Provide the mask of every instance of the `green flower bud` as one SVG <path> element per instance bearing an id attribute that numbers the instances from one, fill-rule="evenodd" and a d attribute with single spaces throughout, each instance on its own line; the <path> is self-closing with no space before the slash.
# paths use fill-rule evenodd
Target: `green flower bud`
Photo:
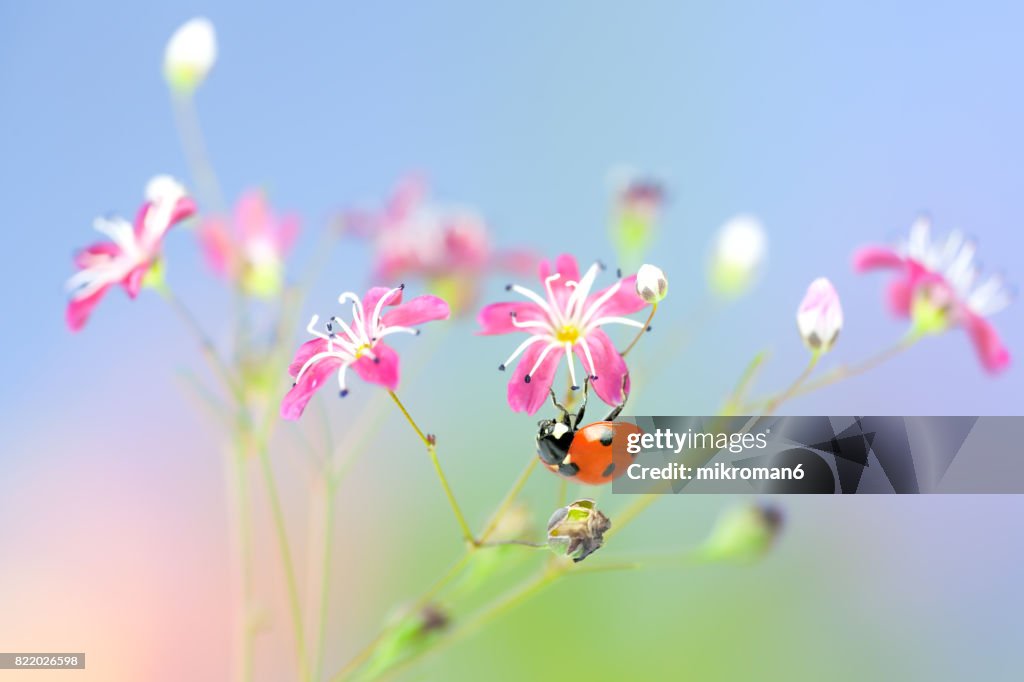
<path id="1" fill-rule="evenodd" d="M 698 551 L 698 557 L 708 561 L 725 561 L 741 563 L 749 563 L 761 558 L 769 551 L 774 544 L 783 526 L 783 515 L 777 507 L 766 505 L 748 505 L 730 510 L 723 515 L 716 524 L 710 536 Z"/>
<path id="2" fill-rule="evenodd" d="M 604 533 L 611 527 L 611 521 L 597 509 L 594 500 L 582 499 L 556 510 L 548 521 L 548 545 L 556 554 L 571 556 L 575 562 L 580 562 L 602 546 Z"/>

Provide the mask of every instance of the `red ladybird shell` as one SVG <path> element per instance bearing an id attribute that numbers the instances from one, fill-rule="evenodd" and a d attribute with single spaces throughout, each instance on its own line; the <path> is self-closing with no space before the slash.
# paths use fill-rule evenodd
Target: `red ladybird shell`
<path id="1" fill-rule="evenodd" d="M 573 480 L 592 485 L 600 485 L 608 483 L 624 473 L 635 457 L 627 451 L 627 439 L 630 434 L 643 433 L 639 427 L 631 423 L 602 421 L 593 423 L 583 427 L 576 432 L 567 456 L 559 473 Z M 575 469 L 575 475 L 563 474 L 568 468 Z"/>

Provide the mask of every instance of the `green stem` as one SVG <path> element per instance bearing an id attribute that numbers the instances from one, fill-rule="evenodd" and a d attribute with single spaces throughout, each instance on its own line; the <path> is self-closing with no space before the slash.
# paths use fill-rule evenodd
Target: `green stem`
<path id="1" fill-rule="evenodd" d="M 247 474 L 245 445 L 241 438 L 236 437 L 235 450 L 230 454 L 234 476 L 228 476 L 229 480 L 234 480 L 233 498 L 235 498 L 239 540 L 240 566 L 242 581 L 242 644 L 240 674 L 240 679 L 247 682 L 253 678 L 253 642 L 257 628 L 255 621 L 253 563 L 253 529 L 252 525 L 250 487 Z"/>
<path id="2" fill-rule="evenodd" d="M 382 679 L 390 678 L 413 663 L 428 656 L 432 656 L 449 647 L 467 635 L 482 627 L 498 616 L 524 602 L 542 590 L 564 574 L 564 570 L 557 569 L 553 570 L 546 569 L 511 590 L 472 616 L 463 621 L 435 646 L 405 660 L 386 672 Z"/>
<path id="3" fill-rule="evenodd" d="M 203 329 L 197 319 L 188 308 L 177 296 L 169 286 L 163 285 L 157 289 L 180 320 L 196 338 L 200 346 L 201 353 L 235 400 L 241 405 L 243 396 L 242 391 L 231 371 L 217 352 L 215 346 Z"/>
<path id="4" fill-rule="evenodd" d="M 310 680 L 309 674 L 299 592 L 287 534 L 285 520 L 265 441 L 258 448 L 261 465 L 272 513 L 280 558 L 285 576 L 289 606 L 295 643 L 300 680 Z"/>
<path id="5" fill-rule="evenodd" d="M 337 673 L 331 678 L 331 682 L 337 682 L 348 678 L 363 666 L 375 653 L 379 644 L 393 631 L 394 626 L 390 626 L 381 629 L 376 636 Z M 423 594 L 415 602 L 408 612 L 415 612 L 420 610 L 438 593 L 449 583 L 453 580 L 468 563 L 473 554 L 472 550 L 464 553 L 460 559 L 439 579 Z"/>
<path id="6" fill-rule="evenodd" d="M 523 471 L 514 483 L 512 487 L 503 499 L 499 504 L 491 519 L 479 537 L 477 543 L 485 543 L 497 527 L 501 519 L 518 496 L 534 471 L 539 459 L 533 456 Z"/>
<path id="7" fill-rule="evenodd" d="M 221 189 L 209 157 L 193 95 L 172 93 L 172 101 L 175 123 L 194 182 L 202 200 L 216 212 L 226 214 L 226 206 Z"/>
<path id="8" fill-rule="evenodd" d="M 477 542 L 456 500 L 449 484 L 444 474 L 437 455 L 435 440 L 433 436 L 428 436 L 421 430 L 395 392 L 388 390 L 389 394 L 404 416 L 424 444 L 443 489 L 460 528 L 464 541 L 471 546 L 476 546 Z"/>
<path id="9" fill-rule="evenodd" d="M 896 343 L 856 365 L 848 366 L 841 366 L 826 374 L 818 380 L 807 384 L 794 391 L 791 397 L 798 397 L 818 390 L 843 380 L 863 374 L 901 354 L 912 347 L 922 338 L 923 334 L 911 331 Z"/>
<path id="10" fill-rule="evenodd" d="M 331 558 L 333 547 L 333 520 L 335 508 L 335 481 L 329 467 L 325 467 L 325 500 L 324 529 L 319 608 L 317 620 L 317 637 L 312 680 L 316 681 L 320 680 L 323 661 L 323 657 L 326 635 L 327 612 L 329 603 L 330 591 Z"/>
<path id="11" fill-rule="evenodd" d="M 813 352 L 809 361 L 799 376 L 784 390 L 768 401 L 761 412 L 762 417 L 771 415 L 786 401 L 795 395 L 798 390 L 812 373 L 819 361 L 821 356 L 821 352 Z"/>

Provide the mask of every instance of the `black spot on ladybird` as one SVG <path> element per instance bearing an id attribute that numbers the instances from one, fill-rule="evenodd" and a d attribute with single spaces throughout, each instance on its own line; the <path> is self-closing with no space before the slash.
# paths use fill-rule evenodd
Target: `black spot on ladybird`
<path id="1" fill-rule="evenodd" d="M 611 462 L 602 473 L 602 477 L 610 477 L 616 468 L 616 462 Z"/>
<path id="2" fill-rule="evenodd" d="M 600 437 L 599 443 L 604 446 L 611 446 L 613 441 L 614 433 L 612 429 L 608 428 L 603 431 Z"/>
<path id="3" fill-rule="evenodd" d="M 558 467 L 558 470 L 560 474 L 571 477 L 576 475 L 579 470 L 579 466 L 573 462 L 568 464 L 563 464 Z"/>

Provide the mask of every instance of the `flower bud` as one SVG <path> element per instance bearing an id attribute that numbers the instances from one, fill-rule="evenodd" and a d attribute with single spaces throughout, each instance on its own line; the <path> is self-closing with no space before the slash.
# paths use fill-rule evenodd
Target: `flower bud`
<path id="1" fill-rule="evenodd" d="M 199 17 L 190 20 L 177 29 L 167 43 L 164 59 L 164 77 L 174 91 L 187 95 L 192 93 L 203 81 L 216 61 L 217 53 L 216 37 L 213 25 L 207 18 Z"/>
<path id="2" fill-rule="evenodd" d="M 150 179 L 145 188 L 144 195 L 147 201 L 154 203 L 158 203 L 167 202 L 168 205 L 172 205 L 180 199 L 186 196 L 187 192 L 182 184 L 170 175 L 158 175 Z"/>
<path id="3" fill-rule="evenodd" d="M 762 505 L 748 505 L 733 509 L 724 514 L 716 524 L 709 538 L 697 553 L 700 558 L 710 561 L 730 561 L 742 563 L 752 562 L 760 558 L 770 550 L 781 531 L 784 519 L 780 510 L 776 506 Z"/>
<path id="4" fill-rule="evenodd" d="M 806 346 L 814 352 L 828 352 L 836 340 L 843 324 L 843 316 L 839 297 L 833 285 L 827 278 L 821 277 L 811 283 L 798 309 L 796 318 L 799 331 Z"/>
<path id="5" fill-rule="evenodd" d="M 548 522 L 548 545 L 555 553 L 573 557 L 574 562 L 580 562 L 602 546 L 604 533 L 612 526 L 610 520 L 596 508 L 594 500 L 581 499 L 555 511 Z"/>
<path id="6" fill-rule="evenodd" d="M 667 294 L 668 284 L 667 279 L 663 271 L 654 265 L 644 264 L 639 268 L 636 278 L 636 290 L 638 295 L 650 304 L 656 304 L 663 300 Z"/>
<path id="7" fill-rule="evenodd" d="M 710 273 L 710 283 L 713 290 L 724 297 L 733 298 L 743 295 L 751 286 L 766 255 L 767 239 L 763 226 L 757 218 L 749 215 L 740 215 L 731 219 L 720 229 L 713 252 Z"/>

